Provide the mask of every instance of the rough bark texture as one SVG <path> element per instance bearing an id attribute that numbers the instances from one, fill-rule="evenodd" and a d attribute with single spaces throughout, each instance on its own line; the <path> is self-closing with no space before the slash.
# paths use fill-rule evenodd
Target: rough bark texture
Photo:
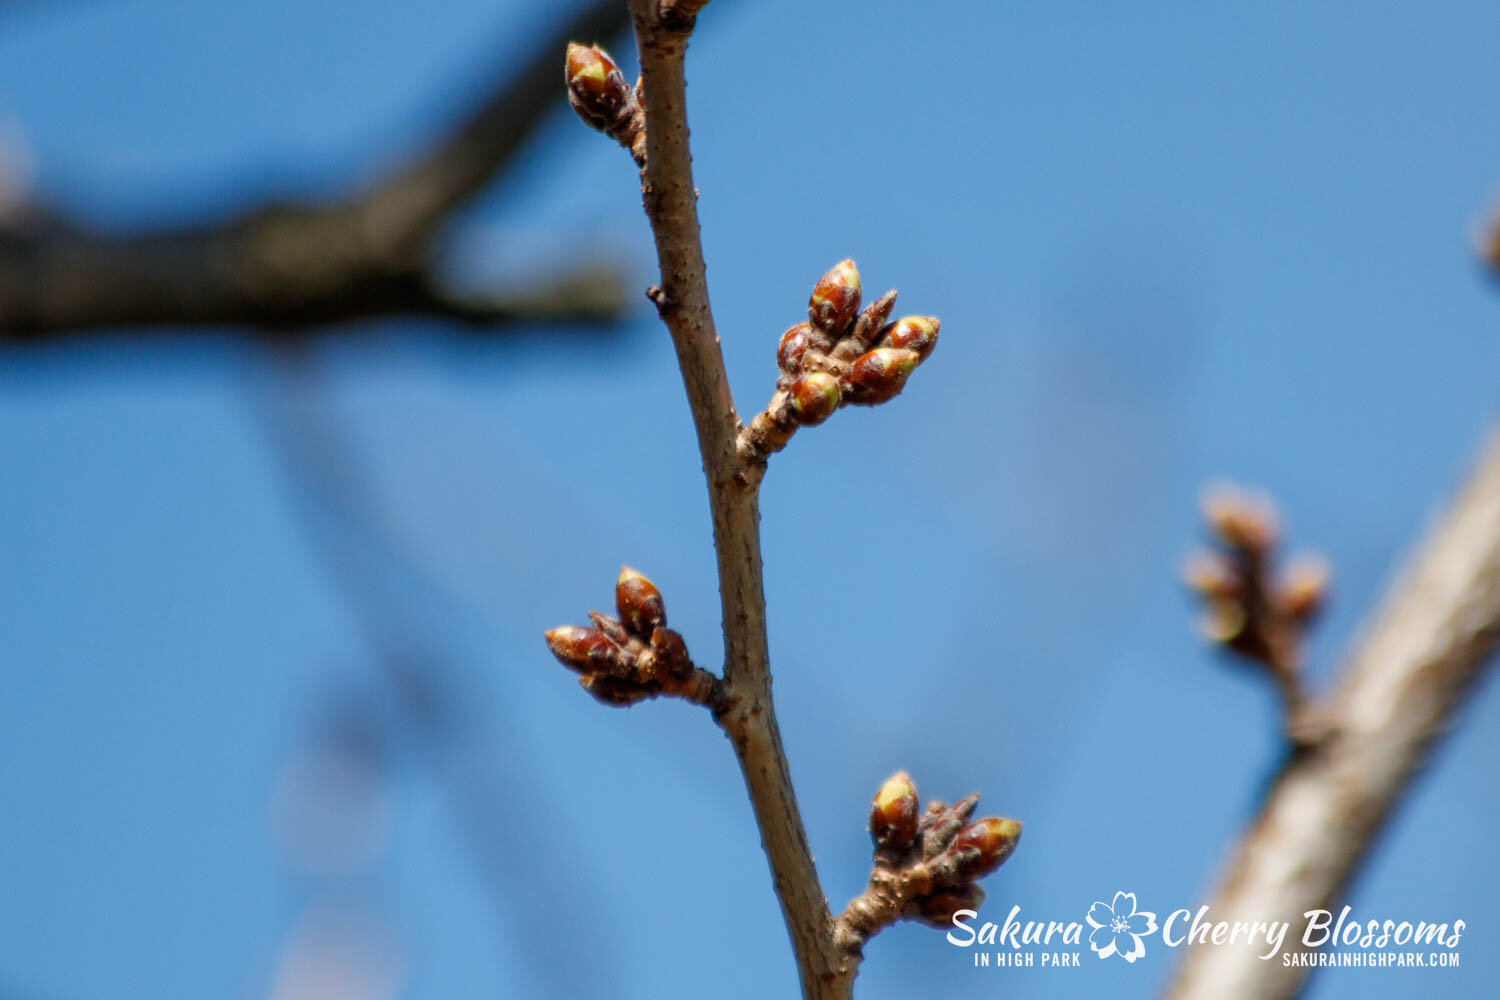
<path id="1" fill-rule="evenodd" d="M 1255 821 L 1235 851 L 1220 886 L 1208 901 L 1215 920 L 1286 920 L 1301 928 L 1306 911 L 1335 906 L 1403 793 L 1454 721 L 1454 714 L 1500 641 L 1500 432 L 1493 432 L 1476 470 L 1388 596 L 1363 642 L 1356 650 L 1329 705 L 1331 736 L 1316 749 L 1293 755 L 1271 787 Z M 1167 995 L 1174 1000 L 1295 997 L 1301 990 L 1308 970 L 1258 958 L 1253 948 L 1188 948 Z"/>

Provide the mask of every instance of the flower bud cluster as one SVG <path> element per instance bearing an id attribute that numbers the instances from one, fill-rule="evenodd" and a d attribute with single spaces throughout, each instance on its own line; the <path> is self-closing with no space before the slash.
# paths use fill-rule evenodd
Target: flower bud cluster
<path id="1" fill-rule="evenodd" d="M 1330 577 L 1326 560 L 1308 553 L 1295 558 L 1283 573 L 1272 572 L 1279 532 L 1275 510 L 1268 497 L 1230 485 L 1219 485 L 1204 495 L 1203 514 L 1217 547 L 1193 554 L 1183 568 L 1184 583 L 1204 601 L 1199 627 L 1208 640 L 1249 658 L 1265 661 L 1285 655 L 1277 644 L 1295 640 L 1321 609 Z"/>
<path id="2" fill-rule="evenodd" d="M 887 324 L 897 296 L 893 289 L 862 309 L 861 277 L 852 259 L 835 264 L 818 280 L 810 296 L 807 321 L 791 327 L 782 335 L 777 348 L 778 390 L 764 411 L 755 417 L 741 435 L 741 451 L 749 457 L 760 460 L 784 447 L 798 426 L 820 424 L 842 405 L 877 405 L 898 396 L 913 370 L 929 357 L 936 344 L 940 323 L 934 316 L 907 316 Z"/>
<path id="3" fill-rule="evenodd" d="M 875 861 L 867 891 L 850 903 L 838 920 L 841 945 L 855 951 L 872 935 L 902 917 L 950 928 L 953 914 L 960 909 L 977 909 L 985 897 L 976 882 L 1001 866 L 1017 848 L 1022 828 L 1018 821 L 996 817 L 971 820 L 980 796 L 972 793 L 951 806 L 934 800 L 921 812 L 915 787 L 906 772 L 898 772 L 884 783 L 874 797 L 869 818 Z"/>
<path id="4" fill-rule="evenodd" d="M 593 627 L 563 626 L 544 633 L 549 648 L 560 663 L 580 674 L 579 683 L 601 703 L 624 706 L 662 694 L 675 694 L 706 705 L 713 697 L 717 679 L 693 665 L 681 635 L 667 627 L 664 600 L 656 586 L 640 572 L 624 566 L 616 582 L 616 618 L 592 610 L 588 614 Z"/>
<path id="5" fill-rule="evenodd" d="M 1325 601 L 1329 578 L 1328 563 L 1319 555 L 1302 555 L 1293 559 L 1286 569 L 1278 572 L 1275 566 L 1279 533 L 1275 509 L 1267 497 L 1230 485 L 1220 485 L 1204 495 L 1203 515 L 1216 546 L 1190 556 L 1183 569 L 1184 582 L 1201 600 L 1200 630 L 1208 641 L 1259 666 L 1274 683 L 1281 697 L 1284 733 L 1294 745 L 1313 745 L 1328 734 L 1328 719 L 1317 703 L 1307 697 L 1303 687 L 1302 654 L 1306 631 Z"/>

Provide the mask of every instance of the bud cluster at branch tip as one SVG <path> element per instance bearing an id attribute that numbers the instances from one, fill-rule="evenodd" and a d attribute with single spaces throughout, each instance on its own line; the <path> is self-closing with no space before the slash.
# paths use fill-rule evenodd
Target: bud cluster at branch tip
<path id="1" fill-rule="evenodd" d="M 920 812 L 916 788 L 906 772 L 897 772 L 879 788 L 872 803 L 869 825 L 874 847 L 874 863 L 867 890 L 848 905 L 837 920 L 837 935 L 841 948 L 856 953 L 870 936 L 902 917 L 949 928 L 953 914 L 960 909 L 978 909 L 985 895 L 975 882 L 999 868 L 1015 851 L 1023 829 L 1018 821 L 996 817 L 971 819 L 980 797 L 972 793 L 951 806 L 935 801 Z"/>
<path id="2" fill-rule="evenodd" d="M 1325 602 L 1330 576 L 1327 560 L 1315 554 L 1299 555 L 1281 572 L 1275 567 L 1280 533 L 1276 511 L 1268 496 L 1229 484 L 1210 487 L 1203 499 L 1203 516 L 1215 546 L 1191 555 L 1183 567 L 1184 584 L 1203 601 L 1198 627 L 1207 640 L 1264 668 L 1282 693 L 1286 730 L 1295 743 L 1314 742 L 1322 727 L 1307 704 L 1301 686 L 1301 653 L 1306 631 Z"/>
<path id="3" fill-rule="evenodd" d="M 563 665 L 580 674 L 580 684 L 599 701 L 613 705 L 627 705 L 662 694 L 673 694 L 703 704 L 710 704 L 717 695 L 717 678 L 693 665 L 681 635 L 666 627 L 666 611 L 661 592 L 646 576 L 629 567 L 623 567 L 616 581 L 616 618 L 593 610 L 588 613 L 593 627 L 563 626 L 543 633 L 550 650 Z"/>
<path id="4" fill-rule="evenodd" d="M 784 447 L 798 426 L 819 424 L 843 405 L 879 405 L 899 395 L 913 371 L 930 356 L 937 343 L 940 322 L 932 316 L 908 316 L 887 324 L 897 295 L 892 289 L 862 309 L 861 279 L 854 261 L 846 259 L 837 263 L 817 280 L 808 302 L 808 320 L 792 327 L 782 334 L 777 348 L 778 390 L 764 410 L 755 416 L 740 436 L 740 453 L 757 462 Z"/>
<path id="5" fill-rule="evenodd" d="M 565 79 L 570 104 L 582 120 L 591 127 L 616 139 L 641 162 L 644 156 L 644 112 L 640 97 L 640 83 L 632 88 L 615 62 L 606 51 L 597 45 L 570 43 L 567 49 L 565 63 Z"/>

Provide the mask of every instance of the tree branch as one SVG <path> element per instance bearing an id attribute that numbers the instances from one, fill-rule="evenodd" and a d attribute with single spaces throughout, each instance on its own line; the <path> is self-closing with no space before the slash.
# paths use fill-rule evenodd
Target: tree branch
<path id="1" fill-rule="evenodd" d="M 552 831 L 514 822 L 509 801 L 524 800 L 540 813 L 554 808 L 553 791 L 538 784 L 526 764 L 527 748 L 515 742 L 508 722 L 520 709 L 486 699 L 489 716 L 503 723 L 481 743 L 474 738 L 483 721 L 463 706 L 474 700 L 460 681 L 467 656 L 460 636 L 476 627 L 473 612 L 424 569 L 382 515 L 380 500 L 357 437 L 339 415 L 315 360 L 302 342 L 288 342 L 265 351 L 266 373 L 252 384 L 251 405 L 289 498 L 291 516 L 308 550 L 340 594 L 368 648 L 370 663 L 397 711 L 379 717 L 400 728 L 394 743 L 419 755 L 450 812 L 461 852 L 531 978 L 566 996 L 599 995 L 605 988 L 611 942 L 599 963 L 548 962 L 542 942 L 549 928 L 568 920 L 566 908 L 591 883 L 590 862 Z M 524 915 L 511 906 L 518 893 L 530 895 Z M 527 874 L 536 865 L 547 874 Z"/>
<path id="2" fill-rule="evenodd" d="M 1216 920 L 1286 920 L 1300 928 L 1305 911 L 1329 908 L 1339 899 L 1402 795 L 1433 751 L 1500 640 L 1500 431 L 1494 430 L 1474 473 L 1387 598 L 1365 639 L 1354 653 L 1328 709 L 1329 738 L 1316 748 L 1292 754 L 1272 785 L 1257 818 L 1237 848 L 1220 885 L 1209 902 Z M 1259 959 L 1252 948 L 1190 948 L 1167 995 L 1174 1000 L 1229 997 L 1291 998 L 1300 991 L 1307 969 Z"/>
<path id="3" fill-rule="evenodd" d="M 657 245 L 662 285 L 649 293 L 671 333 L 696 429 L 709 495 L 720 585 L 725 652 L 724 676 L 726 699 L 717 716 L 738 756 L 798 965 L 805 998 L 849 997 L 855 969 L 834 944 L 832 920 L 820 885 L 794 793 L 772 703 L 759 532 L 758 466 L 740 461 L 735 448 L 740 427 L 723 362 L 709 301 L 689 147 L 683 62 L 693 19 L 664 18 L 659 0 L 629 0 L 639 46 L 646 125 L 646 161 L 642 171 L 643 202 Z"/>
<path id="4" fill-rule="evenodd" d="M 605 38 L 625 27 L 625 14 L 616 0 L 594 0 L 551 33 L 528 64 L 495 84 L 488 97 L 425 154 L 373 187 L 323 204 L 267 204 L 227 220 L 156 232 L 116 235 L 101 233 L 41 206 L 0 219 L 0 341 L 37 341 L 76 330 L 148 326 L 244 325 L 290 337 L 305 335 L 307 327 L 382 316 L 429 315 L 467 323 L 502 323 L 514 320 L 599 320 L 613 318 L 623 309 L 623 274 L 593 265 L 555 277 L 550 294 L 467 296 L 448 291 L 435 269 L 434 243 L 442 227 L 510 161 L 557 101 L 555 51 L 573 37 Z"/>

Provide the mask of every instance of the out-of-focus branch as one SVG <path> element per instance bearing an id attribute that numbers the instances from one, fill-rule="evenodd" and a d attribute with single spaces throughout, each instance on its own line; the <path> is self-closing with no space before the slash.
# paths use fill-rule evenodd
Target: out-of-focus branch
<path id="1" fill-rule="evenodd" d="M 369 648 L 370 661 L 396 709 L 395 718 L 446 799 L 462 851 L 470 861 L 477 883 L 510 933 L 513 948 L 538 982 L 546 981 L 564 995 L 598 995 L 611 963 L 556 963 L 545 959 L 547 930 L 567 920 L 566 905 L 587 892 L 591 859 L 572 854 L 558 837 L 513 821 L 509 803 L 517 799 L 545 812 L 552 792 L 536 783 L 525 762 L 525 747 L 496 743 L 510 728 L 489 726 L 491 747 L 482 759 L 470 745 L 478 722 L 463 711 L 468 699 L 458 678 L 468 656 L 457 636 L 476 626 L 475 614 L 424 569 L 383 515 L 360 442 L 341 418 L 316 365 L 302 344 L 288 343 L 266 353 L 272 366 L 252 399 L 272 459 L 282 475 L 294 520 L 309 550 L 343 598 Z M 517 857 L 544 865 L 549 892 L 531 895 L 524 914 L 512 904 L 518 891 L 526 893 L 527 874 L 517 866 Z M 485 713 L 503 718 L 516 707 L 491 703 Z M 613 943 L 600 941 L 607 955 Z"/>
<path id="2" fill-rule="evenodd" d="M 1500 431 L 1494 431 L 1474 473 L 1387 598 L 1361 646 L 1355 652 L 1327 709 L 1328 738 L 1317 746 L 1292 755 L 1272 785 L 1254 823 L 1236 849 L 1220 885 L 1208 902 L 1216 920 L 1285 920 L 1301 927 L 1305 911 L 1328 908 L 1340 897 L 1412 779 L 1428 759 L 1500 641 Z M 1229 997 L 1290 998 L 1299 993 L 1308 969 L 1260 959 L 1252 948 L 1189 948 L 1167 995 L 1174 1000 Z"/>
<path id="3" fill-rule="evenodd" d="M 221 221 L 156 232 L 117 235 L 102 233 L 40 205 L 0 218 L 0 341 L 36 341 L 75 331 L 147 326 L 243 325 L 287 337 L 303 336 L 309 327 L 382 316 L 427 315 L 465 323 L 496 324 L 519 320 L 605 320 L 624 309 L 624 275 L 594 264 L 541 282 L 543 287 L 519 294 L 467 295 L 451 292 L 435 269 L 434 241 L 445 223 L 507 165 L 558 100 L 554 52 L 572 38 L 606 38 L 626 27 L 626 11 L 616 0 L 592 0 L 578 14 L 557 26 L 535 45 L 536 57 L 495 85 L 488 97 L 424 154 L 375 185 L 322 204 L 269 204 Z"/>
<path id="4" fill-rule="evenodd" d="M 1184 569 L 1185 582 L 1205 601 L 1200 628 L 1210 641 L 1260 667 L 1281 696 L 1283 729 L 1294 746 L 1310 747 L 1326 734 L 1319 709 L 1304 689 L 1302 651 L 1307 630 L 1323 601 L 1328 575 L 1326 560 L 1304 554 L 1286 572 L 1276 572 L 1279 534 L 1275 510 L 1268 497 L 1226 483 L 1217 485 L 1204 496 L 1204 514 L 1216 542 L 1214 548 L 1195 553 Z"/>

